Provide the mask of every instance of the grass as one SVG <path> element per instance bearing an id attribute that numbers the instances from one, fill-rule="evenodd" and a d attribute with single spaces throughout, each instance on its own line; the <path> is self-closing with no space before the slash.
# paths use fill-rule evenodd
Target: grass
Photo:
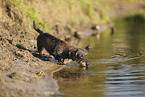
<path id="1" fill-rule="evenodd" d="M 106 0 L 0 0 L 0 1 L 5 2 L 5 10 L 11 19 L 13 21 L 20 24 L 24 28 L 29 30 L 32 31 L 32 21 L 35 20 L 37 25 L 42 29 L 48 32 L 54 33 L 53 32 L 53 30 L 56 25 L 58 25 L 62 28 L 66 27 L 70 27 L 72 29 L 76 29 L 98 24 L 100 25 L 104 25 L 110 21 L 110 16 L 109 18 L 107 11 L 106 13 L 106 9 L 110 8 L 108 4 L 107 5 Z M 135 3 L 135 0 L 127 0 L 124 2 L 131 3 Z M 6 4 L 9 8 L 8 10 L 6 6 Z"/>
<path id="2" fill-rule="evenodd" d="M 22 24 L 22 26 L 27 27 L 31 30 L 32 28 L 32 21 L 34 20 L 38 22 L 36 24 L 40 23 L 39 24 L 38 26 L 42 29 L 47 30 L 45 31 L 50 31 L 50 27 L 49 26 L 40 16 L 40 14 L 38 10 L 26 2 L 25 2 L 21 0 L 6 0 L 5 2 L 6 12 L 7 12 L 9 17 L 14 21 L 20 24 Z M 9 9 L 7 8 L 8 6 L 9 8 Z"/>

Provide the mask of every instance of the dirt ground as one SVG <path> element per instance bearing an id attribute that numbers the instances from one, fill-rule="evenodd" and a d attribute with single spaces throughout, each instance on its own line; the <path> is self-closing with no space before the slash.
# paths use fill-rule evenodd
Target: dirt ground
<path id="1" fill-rule="evenodd" d="M 38 97 L 44 97 L 48 97 L 53 94 L 57 93 L 58 91 L 57 81 L 52 78 L 54 72 L 64 67 L 62 64 L 62 66 L 58 65 L 54 62 L 50 62 L 55 60 L 48 58 L 50 59 L 41 60 L 38 56 L 38 55 L 36 47 L 36 40 L 38 33 L 36 32 L 37 33 L 26 32 L 20 28 L 18 28 L 16 24 L 11 24 L 7 21 L 9 21 L 8 17 L 3 17 L 5 16 L 0 15 L 0 63 L 0 97 Z M 0 9 L 0 13 L 2 14 L 2 9 Z"/>
<path id="2" fill-rule="evenodd" d="M 1 85 L 0 92 L 0 97 L 34 97 L 41 96 L 45 97 L 45 96 L 49 97 L 49 95 L 57 93 L 58 91 L 57 81 L 52 78 L 54 72 L 64 67 L 65 66 L 60 66 L 53 62 L 52 63 L 50 58 L 49 61 L 45 60 L 45 61 L 40 59 L 38 56 L 38 54 L 36 51 L 36 49 L 32 50 L 28 49 L 24 49 L 21 45 L 15 44 L 9 37 L 2 35 L 0 35 L 0 59 L 0 87 Z M 24 40 L 27 41 L 32 41 L 30 40 Z M 2 33 L 3 33 L 2 29 L 1 32 Z M 6 31 L 7 30 L 3 31 L 6 32 Z"/>

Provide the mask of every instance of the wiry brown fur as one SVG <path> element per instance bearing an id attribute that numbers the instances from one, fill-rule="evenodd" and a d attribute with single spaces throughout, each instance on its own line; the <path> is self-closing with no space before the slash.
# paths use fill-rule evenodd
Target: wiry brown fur
<path id="1" fill-rule="evenodd" d="M 43 57 L 42 51 L 44 47 L 46 49 L 48 53 L 54 56 L 56 60 L 58 60 L 60 62 L 64 62 L 64 59 L 72 59 L 74 61 L 76 60 L 79 64 L 83 66 L 87 66 L 88 64 L 88 62 L 86 58 L 86 53 L 83 49 L 77 48 L 74 47 L 67 44 L 63 41 L 59 39 L 48 33 L 43 33 L 43 31 L 42 31 L 38 28 L 36 27 L 35 22 L 34 20 L 33 22 L 33 26 L 36 31 L 40 33 L 40 34 L 37 39 L 37 45 L 38 51 L 41 57 Z M 85 61 L 85 65 L 84 63 Z"/>

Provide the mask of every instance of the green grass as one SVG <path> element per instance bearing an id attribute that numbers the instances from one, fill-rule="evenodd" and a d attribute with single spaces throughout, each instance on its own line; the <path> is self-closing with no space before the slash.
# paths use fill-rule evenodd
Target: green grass
<path id="1" fill-rule="evenodd" d="M 14 11 L 16 10 L 13 10 L 13 14 L 14 12 L 16 16 L 16 14 L 19 15 L 19 13 L 20 12 L 22 15 L 18 17 L 22 18 L 21 19 L 24 25 L 25 24 L 26 25 L 27 23 L 27 27 L 28 25 L 29 29 L 32 29 L 32 24 L 33 20 L 38 22 L 36 24 L 40 23 L 39 24 L 38 26 L 42 29 L 47 30 L 45 31 L 50 31 L 50 27 L 49 26 L 40 16 L 40 14 L 38 10 L 26 2 L 25 2 L 21 0 L 7 0 L 8 5 L 12 8 L 10 9 L 18 8 L 19 10 L 17 11 L 20 11 L 17 13 Z"/>

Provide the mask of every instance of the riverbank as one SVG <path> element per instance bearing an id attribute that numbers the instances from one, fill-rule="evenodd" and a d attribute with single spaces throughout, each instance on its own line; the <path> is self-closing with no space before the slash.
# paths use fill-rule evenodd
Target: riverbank
<path id="1" fill-rule="evenodd" d="M 96 1 L 92 0 L 72 0 L 74 1 L 68 0 L 61 1 L 53 0 L 41 0 L 43 1 L 37 0 L 0 0 L 1 7 L 0 8 L 1 15 L 0 16 L 0 50 L 1 48 L 0 55 L 0 83 L 1 89 L 0 96 L 4 96 L 11 97 L 13 96 L 18 97 L 47 96 L 57 93 L 58 91 L 57 81 L 52 78 L 54 72 L 64 67 L 58 65 L 54 62 L 39 59 L 36 44 L 36 40 L 38 33 L 32 29 L 32 21 L 35 20 L 37 24 L 41 29 L 54 35 L 64 40 L 72 37 L 75 31 L 81 32 L 86 29 L 90 29 L 94 25 L 105 25 L 109 22 L 112 22 L 107 12 L 108 9 L 113 11 L 108 2 L 100 0 Z M 138 4 L 134 2 L 127 2 L 131 0 L 129 0 L 124 4 Z M 116 4 L 120 4 L 117 1 Z M 110 0 L 113 2 L 115 1 Z"/>

